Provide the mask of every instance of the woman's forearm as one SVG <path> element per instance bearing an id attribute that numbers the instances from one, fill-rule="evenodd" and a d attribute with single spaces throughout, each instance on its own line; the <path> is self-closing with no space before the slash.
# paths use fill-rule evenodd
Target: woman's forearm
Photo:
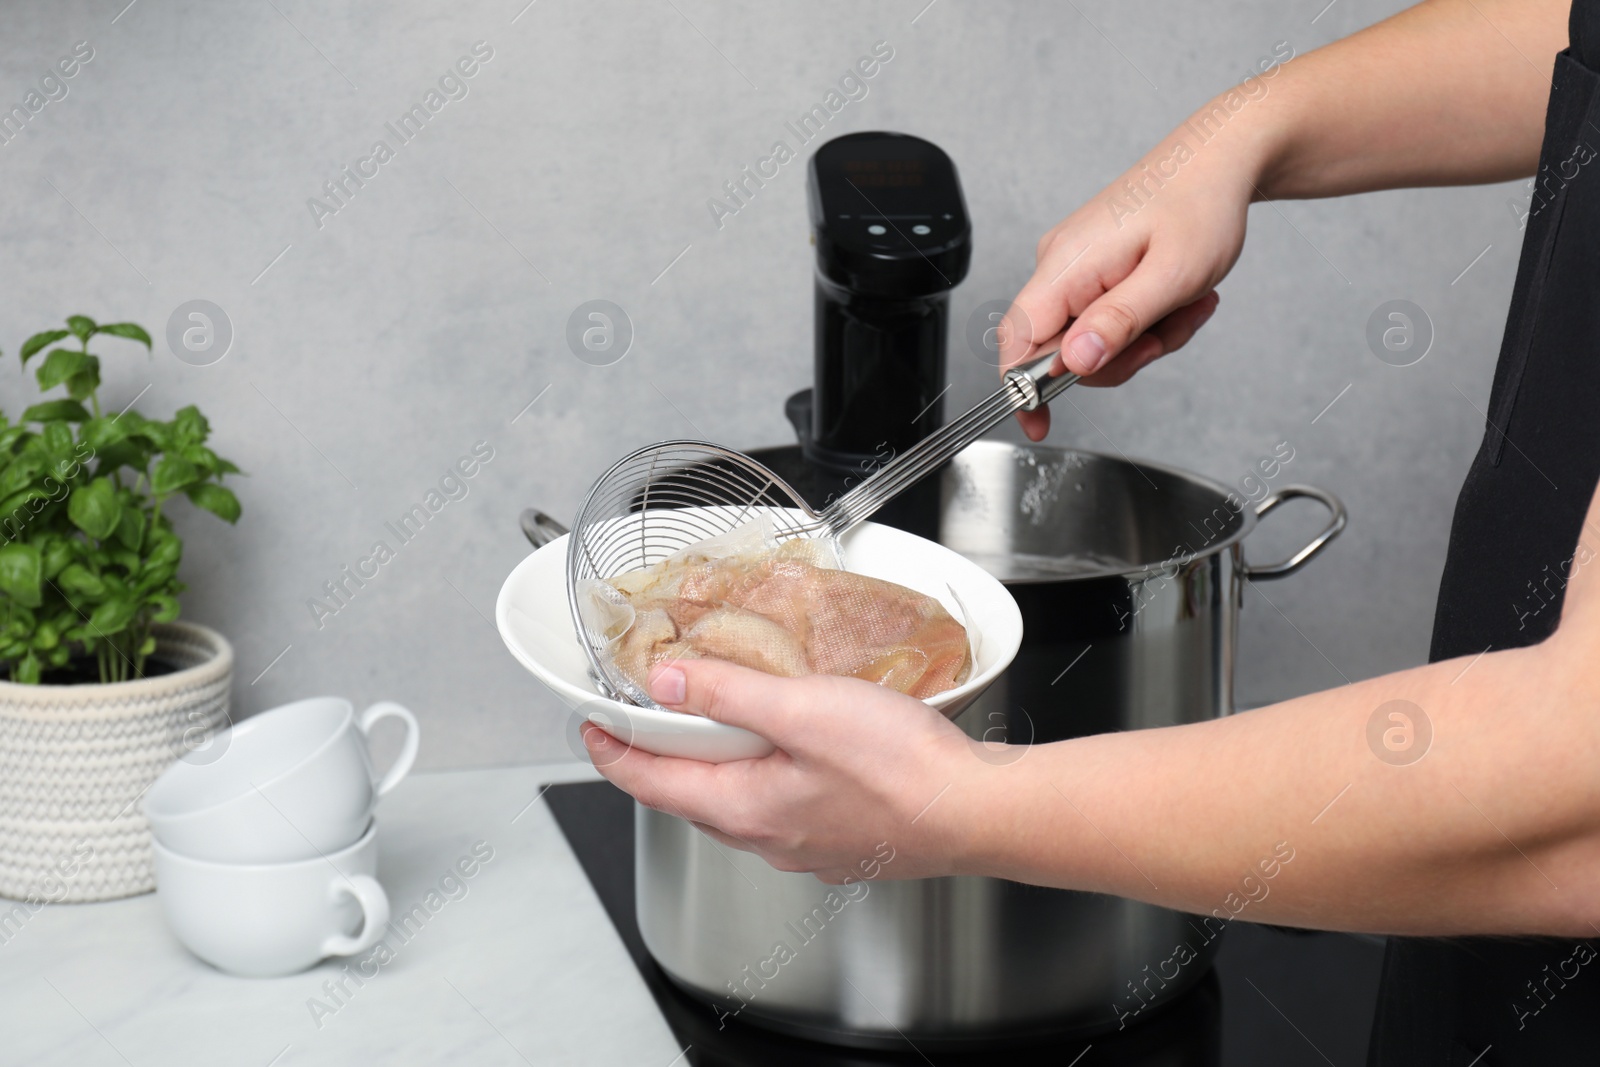
<path id="1" fill-rule="evenodd" d="M 1187 125 L 1206 137 L 1213 128 L 1234 144 L 1227 150 L 1248 161 L 1258 198 L 1284 199 L 1335 196 L 1387 188 L 1491 182 L 1532 174 L 1536 165 L 1554 57 L 1566 44 L 1567 0 L 1427 0 L 1389 19 L 1269 71 L 1260 99 L 1224 94 L 1197 111 Z"/>
<path id="2" fill-rule="evenodd" d="M 963 869 L 1027 881 L 1120 894 L 1206 915 L 1327 928 L 1418 934 L 1508 931 L 1591 935 L 1600 921 L 1600 748 L 1600 683 L 1569 631 L 1541 645 L 1419 667 L 1212 722 L 1092 737 L 1041 747 L 1010 766 L 989 768 L 950 812 L 965 820 Z"/>

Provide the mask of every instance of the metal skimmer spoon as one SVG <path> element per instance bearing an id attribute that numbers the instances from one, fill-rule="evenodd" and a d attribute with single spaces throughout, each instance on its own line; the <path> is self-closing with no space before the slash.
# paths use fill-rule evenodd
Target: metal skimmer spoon
<path id="1" fill-rule="evenodd" d="M 587 579 L 606 579 L 647 567 L 706 538 L 728 533 L 759 515 L 769 519 L 779 540 L 802 537 L 826 540 L 842 563 L 838 539 L 1013 413 L 1037 409 L 1080 380 L 1076 374 L 1048 375 L 1057 353 L 1053 352 L 1007 372 L 998 391 L 892 460 L 818 512 L 779 476 L 745 454 L 705 442 L 681 439 L 649 445 L 624 457 L 597 479 L 575 518 L 567 556 L 567 584 L 573 621 L 591 665 L 593 675 L 606 695 L 642 704 L 649 701 L 610 664 L 606 636 L 587 627 L 580 608 L 580 584 Z"/>

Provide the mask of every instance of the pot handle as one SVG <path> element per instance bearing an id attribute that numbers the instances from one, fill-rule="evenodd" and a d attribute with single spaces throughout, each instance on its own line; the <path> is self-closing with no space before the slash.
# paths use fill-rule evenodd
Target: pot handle
<path id="1" fill-rule="evenodd" d="M 1327 508 L 1331 516 L 1330 521 L 1319 534 L 1287 559 L 1268 565 L 1241 564 L 1242 575 L 1248 580 L 1255 581 L 1277 579 L 1293 574 L 1313 558 L 1332 540 L 1341 533 L 1347 524 L 1347 511 L 1341 500 L 1332 493 L 1316 487 L 1304 485 L 1288 485 L 1262 500 L 1256 509 L 1257 518 L 1263 517 L 1288 500 L 1304 497 L 1314 499 Z"/>
<path id="2" fill-rule="evenodd" d="M 569 532 L 566 526 L 541 511 L 531 507 L 523 510 L 519 518 L 522 531 L 530 543 L 536 548 L 541 548 Z"/>

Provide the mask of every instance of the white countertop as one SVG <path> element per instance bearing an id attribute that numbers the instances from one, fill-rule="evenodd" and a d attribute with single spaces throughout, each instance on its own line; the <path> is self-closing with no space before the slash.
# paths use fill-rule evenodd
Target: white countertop
<path id="1" fill-rule="evenodd" d="M 533 802 L 544 782 L 593 776 L 592 769 L 543 766 L 413 775 L 383 800 L 378 812 L 381 857 L 379 874 L 396 919 L 419 903 L 478 841 L 494 854 L 453 898 L 441 894 L 425 923 L 403 943 L 391 939 L 392 958 L 361 985 L 343 975 L 348 960 L 330 960 L 302 974 L 278 979 L 238 979 L 197 961 L 167 932 L 154 893 L 109 903 L 46 906 L 0 945 L 0 1064 L 76 1067 L 189 1064 L 290 1067 L 305 1065 L 569 1064 L 668 1067 L 681 1052 L 543 801 Z M 342 980 L 346 991 L 330 996 L 323 983 Z"/>

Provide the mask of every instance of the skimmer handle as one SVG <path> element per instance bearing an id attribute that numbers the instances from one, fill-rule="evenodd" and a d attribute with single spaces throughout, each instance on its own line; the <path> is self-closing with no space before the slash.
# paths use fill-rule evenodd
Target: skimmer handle
<path id="1" fill-rule="evenodd" d="M 1032 411 L 1048 403 L 1063 391 L 1079 381 L 1081 376 L 1069 372 L 1053 377 L 1048 376 L 1059 350 L 1055 350 L 1025 366 L 1015 367 L 1006 372 L 1005 379 L 1024 391 L 1027 400 L 1018 410 Z"/>

